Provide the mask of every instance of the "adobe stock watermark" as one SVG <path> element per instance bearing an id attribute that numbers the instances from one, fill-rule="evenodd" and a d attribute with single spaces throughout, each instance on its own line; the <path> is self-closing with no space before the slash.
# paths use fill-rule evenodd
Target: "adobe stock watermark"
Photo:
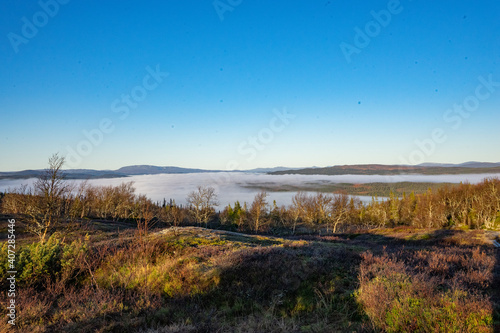
<path id="1" fill-rule="evenodd" d="M 443 115 L 443 119 L 445 123 L 451 125 L 451 129 L 456 131 L 462 126 L 464 119 L 468 119 L 473 113 L 479 109 L 481 103 L 489 99 L 497 90 L 500 86 L 500 82 L 494 81 L 492 73 L 486 78 L 480 75 L 478 78 L 479 83 L 472 94 L 468 96 L 460 103 L 454 104 L 453 107 L 445 111 Z M 446 130 L 442 128 L 434 128 L 431 132 L 429 137 L 422 140 L 414 140 L 416 147 L 406 158 L 402 156 L 399 157 L 400 162 L 405 165 L 417 165 L 425 162 L 426 157 L 432 156 L 435 153 L 437 145 L 445 143 L 448 139 Z"/>
<path id="2" fill-rule="evenodd" d="M 5 266 L 7 269 L 7 285 L 10 287 L 7 291 L 7 295 L 9 299 L 6 306 L 7 311 L 8 323 L 12 326 L 16 326 L 16 320 L 17 306 L 16 301 L 17 285 L 16 278 L 17 280 L 16 259 L 16 219 L 8 219 L 7 232 L 7 245 L 8 250 L 7 253 L 7 265 Z"/>
<path id="3" fill-rule="evenodd" d="M 274 139 L 276 134 L 282 132 L 296 116 L 290 113 L 284 107 L 282 111 L 273 110 L 274 116 L 269 122 L 268 126 L 263 128 L 254 136 L 250 136 L 238 145 L 237 151 L 241 156 L 245 156 L 245 160 L 249 162 L 253 161 L 257 156 L 258 151 L 263 151 Z M 236 167 L 231 167 L 237 161 L 232 161 L 228 162 L 227 169 L 235 169 Z"/>
<path id="4" fill-rule="evenodd" d="M 386 8 L 379 11 L 372 10 L 370 13 L 373 19 L 369 21 L 364 25 L 363 29 L 357 26 L 354 29 L 355 34 L 352 43 L 340 42 L 339 46 L 348 64 L 352 62 L 352 56 L 355 54 L 359 54 L 365 48 L 369 46 L 373 38 L 379 36 L 383 29 L 390 25 L 394 16 L 401 14 L 405 8 L 401 4 L 400 0 L 390 0 L 387 4 Z M 407 0 L 411 2 L 413 0 Z"/>
<path id="5" fill-rule="evenodd" d="M 22 44 L 26 44 L 38 34 L 39 30 L 47 25 L 51 18 L 54 18 L 59 12 L 61 5 L 65 5 L 71 1 L 69 0 L 40 0 L 38 4 L 41 10 L 34 13 L 30 19 L 24 16 L 21 19 L 22 24 L 20 34 L 17 34 L 13 32 L 9 32 L 7 36 L 13 49 L 16 54 L 19 52 L 19 46 Z"/>
<path id="6" fill-rule="evenodd" d="M 129 116 L 131 109 L 138 109 L 139 103 L 145 100 L 149 93 L 157 88 L 169 74 L 165 72 L 161 72 L 159 63 L 154 69 L 148 66 L 144 69 L 147 73 L 143 78 L 141 84 L 137 85 L 130 90 L 130 93 L 125 94 L 121 94 L 120 98 L 115 99 L 111 104 L 111 111 L 117 115 L 119 120 L 124 120 Z M 106 135 L 111 134 L 115 129 L 115 122 L 110 118 L 102 118 L 97 127 L 88 131 L 83 129 L 82 133 L 85 138 L 78 142 L 75 148 L 68 145 L 66 148 L 67 151 L 66 158 L 67 165 L 73 168 L 77 166 L 82 162 L 83 158 L 89 156 L 97 146 L 101 145 Z"/>
<path id="7" fill-rule="evenodd" d="M 276 109 L 272 111 L 274 116 L 269 121 L 268 125 L 260 130 L 255 135 L 251 135 L 239 143 L 236 150 L 239 156 L 247 162 L 251 162 L 257 158 L 259 152 L 263 151 L 275 140 L 276 135 L 284 131 L 296 117 L 296 115 L 289 113 L 285 107 L 280 111 Z M 234 159 L 227 162 L 225 169 L 227 171 L 218 173 L 212 177 L 216 184 L 226 183 L 230 181 L 230 171 L 240 170 L 242 163 L 238 159 Z"/>
<path id="8" fill-rule="evenodd" d="M 242 0 L 214 0 L 212 4 L 221 22 L 224 21 L 224 16 L 226 12 L 233 12 L 235 8 L 239 6 L 244 1 Z"/>

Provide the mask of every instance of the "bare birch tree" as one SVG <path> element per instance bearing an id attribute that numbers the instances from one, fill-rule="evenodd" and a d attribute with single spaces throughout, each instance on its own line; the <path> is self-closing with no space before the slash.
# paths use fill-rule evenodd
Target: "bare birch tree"
<path id="1" fill-rule="evenodd" d="M 62 168 L 66 160 L 57 154 L 53 154 L 49 159 L 49 167 L 39 176 L 34 184 L 34 196 L 30 196 L 29 211 L 30 219 L 28 225 L 28 229 L 39 237 L 41 242 L 44 241 L 48 232 L 53 229 L 63 215 L 63 203 L 66 196 L 71 194 L 70 187 L 64 179 Z"/>
<path id="2" fill-rule="evenodd" d="M 251 225 L 251 229 L 257 233 L 264 223 L 264 218 L 267 213 L 267 203 L 266 198 L 268 194 L 264 190 L 256 194 L 253 202 L 250 208 L 250 213 L 252 221 Z"/>
<path id="3" fill-rule="evenodd" d="M 187 197 L 187 201 L 190 206 L 196 220 L 200 224 L 204 223 L 207 227 L 210 217 L 215 213 L 214 206 L 218 205 L 217 195 L 213 187 L 198 186 L 197 191 L 190 192 Z"/>

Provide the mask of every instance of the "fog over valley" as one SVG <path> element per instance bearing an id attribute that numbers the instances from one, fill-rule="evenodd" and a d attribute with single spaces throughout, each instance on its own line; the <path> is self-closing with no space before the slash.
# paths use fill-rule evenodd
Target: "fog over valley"
<path id="1" fill-rule="evenodd" d="M 499 177 L 500 175 L 496 174 L 439 175 L 342 175 L 335 176 L 319 175 L 271 175 L 259 173 L 229 172 L 214 173 L 164 174 L 134 176 L 119 178 L 94 179 L 86 181 L 92 185 L 118 185 L 124 182 L 133 182 L 136 189 L 136 194 L 143 194 L 155 201 L 174 199 L 177 204 L 185 205 L 188 193 L 195 190 L 199 186 L 213 186 L 218 194 L 219 208 L 232 204 L 236 201 L 251 203 L 255 195 L 263 188 L 271 188 L 277 190 L 268 192 L 267 200 L 271 204 L 275 199 L 278 205 L 289 205 L 296 191 L 278 191 L 281 186 L 292 186 L 297 187 L 346 183 L 355 184 L 378 183 L 415 182 L 444 183 L 454 183 L 467 182 L 474 184 L 481 182 L 484 178 Z M 24 184 L 32 185 L 35 179 L 15 179 L 13 180 L 0 180 L 0 191 L 10 191 Z M 357 196 L 364 202 L 371 201 L 371 196 Z M 78 184 L 84 180 L 69 180 L 70 183 Z"/>

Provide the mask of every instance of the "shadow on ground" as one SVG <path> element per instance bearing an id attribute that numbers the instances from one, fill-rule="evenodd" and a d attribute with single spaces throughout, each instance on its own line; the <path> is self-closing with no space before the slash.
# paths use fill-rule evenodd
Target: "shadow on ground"
<path id="1" fill-rule="evenodd" d="M 217 276 L 212 287 L 203 286 L 203 279 L 196 282 L 201 287 L 179 296 L 168 296 L 137 289 L 121 291 L 126 295 L 126 302 L 136 302 L 138 298 L 144 297 L 144 306 L 139 313 L 107 311 L 103 314 L 79 320 L 72 323 L 57 323 L 47 330 L 81 332 L 90 331 L 135 332 L 146 327 L 151 328 L 150 333 L 162 332 L 376 332 L 365 310 L 358 302 L 357 295 L 360 285 L 360 270 L 363 264 L 363 253 L 371 251 L 374 256 L 393 255 L 397 258 L 408 259 L 417 251 L 455 251 L 463 256 L 473 252 L 477 247 L 496 260 L 493 270 L 493 284 L 476 288 L 497 305 L 494 315 L 498 331 L 499 315 L 498 309 L 500 278 L 500 251 L 484 243 L 481 232 L 467 232 L 455 230 L 439 230 L 427 232 L 402 229 L 393 231 L 389 234 L 374 233 L 295 237 L 293 242 L 277 238 L 238 234 L 218 235 L 223 241 L 247 243 L 246 247 L 226 252 L 208 246 L 205 253 L 201 245 L 193 255 L 209 258 L 201 266 L 201 274 L 209 274 L 216 267 Z M 181 276 L 179 283 L 188 283 L 190 276 Z M 92 298 L 82 295 L 80 302 L 92 302 Z M 105 294 L 116 290 L 101 290 Z"/>

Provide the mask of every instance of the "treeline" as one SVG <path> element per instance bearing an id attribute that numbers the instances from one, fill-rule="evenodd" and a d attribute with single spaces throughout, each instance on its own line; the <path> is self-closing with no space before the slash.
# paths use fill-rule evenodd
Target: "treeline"
<path id="1" fill-rule="evenodd" d="M 391 227 L 403 225 L 427 228 L 466 227 L 473 229 L 480 228 L 494 228 L 500 226 L 500 179 L 487 179 L 476 185 L 464 183 L 451 186 L 446 185 L 434 191 L 430 189 L 425 193 L 421 194 L 409 193 L 398 197 L 391 192 L 387 200 L 378 200 L 375 196 L 370 203 L 364 204 L 357 198 L 351 197 L 344 193 L 309 195 L 301 191 L 293 197 L 292 205 L 278 207 L 275 202 L 270 205 L 262 202 L 263 193 L 258 195 L 250 207 L 237 202 L 232 206 L 227 206 L 218 216 L 220 223 L 234 225 L 239 229 L 257 231 L 290 230 L 294 233 L 298 228 L 304 231 L 309 230 L 329 232 L 334 232 L 350 227 L 372 228 L 377 227 Z"/>
<path id="2" fill-rule="evenodd" d="M 425 193 L 417 195 L 412 193 L 399 198 L 392 195 L 385 202 L 373 202 L 360 210 L 359 222 L 368 221 L 380 225 L 408 225 L 425 228 L 461 227 L 478 228 L 492 228 L 500 223 L 500 179 L 492 178 L 475 185 L 465 183 L 453 186 L 444 186 L 435 191 L 429 190 Z"/>
<path id="3" fill-rule="evenodd" d="M 134 222 L 144 232 L 159 222 L 173 226 L 194 225 L 250 232 L 285 234 L 318 232 L 331 233 L 342 231 L 349 227 L 364 228 L 405 225 L 427 228 L 459 227 L 464 226 L 471 228 L 493 228 L 500 225 L 500 179 L 486 179 L 478 185 L 464 184 L 444 187 L 421 194 L 412 193 L 398 197 L 391 193 L 387 200 L 373 199 L 371 203 L 364 204 L 358 199 L 343 192 L 331 194 L 319 193 L 312 195 L 300 191 L 293 197 L 292 204 L 287 206 L 268 201 L 266 192 L 258 193 L 251 204 L 236 202 L 217 211 L 217 194 L 212 187 L 199 187 L 187 196 L 187 206 L 178 205 L 173 201 L 153 202 L 145 196 L 136 194 L 132 183 L 124 183 L 118 186 L 92 186 L 84 182 L 77 187 L 72 187 L 62 177 L 60 169 L 65 160 L 55 155 L 49 162 L 49 168 L 35 183 L 33 187 L 23 187 L 0 196 L 1 213 L 19 215 L 31 232 L 39 236 L 42 242 L 50 231 L 63 223 L 88 219 L 97 219 Z"/>
<path id="4" fill-rule="evenodd" d="M 153 202 L 143 195 L 137 195 L 132 183 L 126 183 L 116 186 L 93 186 L 83 183 L 77 189 L 60 191 L 60 196 L 42 192 L 37 186 L 31 189 L 25 187 L 16 191 L 0 196 L 2 213 L 22 215 L 31 232 L 43 238 L 47 232 L 59 222 L 76 221 L 84 219 L 98 219 L 120 221 L 130 221 L 149 228 L 159 222 L 173 226 L 200 225 L 213 228 L 222 228 L 247 232 L 288 233 L 320 232 L 325 233 L 342 231 L 347 227 L 357 227 L 366 228 L 405 225 L 427 228 L 437 228 L 466 226 L 470 228 L 492 228 L 500 224 L 500 179 L 488 179 L 477 185 L 466 184 L 450 187 L 444 187 L 435 192 L 429 191 L 423 194 L 409 194 L 399 198 L 394 195 L 383 201 L 373 198 L 372 202 L 364 204 L 358 199 L 343 193 L 328 194 L 320 193 L 313 195 L 300 192 L 293 197 L 291 205 L 286 206 L 268 202 L 266 192 L 258 193 L 251 204 L 237 202 L 216 212 L 217 196 L 213 188 L 201 187 L 189 194 L 186 206 L 178 205 L 173 201 Z"/>

